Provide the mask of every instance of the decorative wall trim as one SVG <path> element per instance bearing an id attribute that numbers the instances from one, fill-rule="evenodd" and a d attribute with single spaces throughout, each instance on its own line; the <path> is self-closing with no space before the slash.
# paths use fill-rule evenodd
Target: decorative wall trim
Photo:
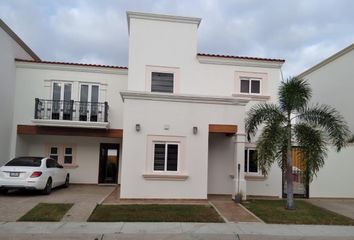
<path id="1" fill-rule="evenodd" d="M 162 181 L 160 180 L 173 181 L 185 181 L 188 177 L 188 175 L 176 174 L 177 175 L 167 174 L 143 174 L 143 177 L 147 180 L 157 180 Z"/>
<path id="2" fill-rule="evenodd" d="M 178 16 L 168 15 L 149 13 L 145 13 L 137 12 L 127 11 L 128 32 L 129 34 L 130 32 L 130 19 L 134 18 L 135 19 L 139 19 L 150 20 L 159 21 L 174 22 L 192 24 L 196 24 L 198 27 L 201 21 L 201 18 L 190 17 Z"/>
<path id="3" fill-rule="evenodd" d="M 244 106 L 252 99 L 243 97 L 226 97 L 210 96 L 202 95 L 180 94 L 175 94 L 155 93 L 136 91 L 122 91 L 120 93 L 123 100 L 128 99 L 145 100 L 158 101 L 181 102 L 196 103 L 213 104 L 236 105 Z"/>
<path id="4" fill-rule="evenodd" d="M 244 94 L 232 94 L 233 97 L 245 97 L 249 98 L 253 101 L 267 101 L 272 97 L 265 95 L 260 95 Z"/>
<path id="5" fill-rule="evenodd" d="M 94 129 L 88 128 L 90 129 L 79 128 L 57 127 L 46 126 L 24 125 L 17 125 L 17 134 L 28 135 L 50 135 L 73 136 L 77 136 L 94 137 L 117 138 L 122 138 L 123 136 L 123 130 L 121 129 Z"/>
<path id="6" fill-rule="evenodd" d="M 97 122 L 81 121 L 77 121 L 57 120 L 53 120 L 37 119 L 33 119 L 32 121 L 35 125 L 42 126 L 64 127 L 68 127 L 85 128 L 91 128 L 106 129 L 109 127 L 109 123 L 107 122 Z"/>

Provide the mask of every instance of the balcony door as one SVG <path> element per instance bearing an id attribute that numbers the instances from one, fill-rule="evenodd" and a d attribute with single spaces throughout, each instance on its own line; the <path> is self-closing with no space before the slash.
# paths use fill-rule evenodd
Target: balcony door
<path id="1" fill-rule="evenodd" d="M 99 89 L 99 85 L 95 84 L 88 84 L 84 83 L 86 84 L 80 84 L 80 118 L 79 116 L 80 121 L 86 121 L 97 122 L 98 118 L 98 113 Z"/>
<path id="2" fill-rule="evenodd" d="M 57 120 L 72 120 L 73 104 L 71 97 L 72 95 L 72 83 L 64 82 L 53 82 L 52 93 L 52 107 L 51 118 Z"/>

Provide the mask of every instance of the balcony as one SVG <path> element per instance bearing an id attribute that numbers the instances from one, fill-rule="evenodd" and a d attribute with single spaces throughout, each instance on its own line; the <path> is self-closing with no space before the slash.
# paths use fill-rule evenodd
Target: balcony
<path id="1" fill-rule="evenodd" d="M 36 98 L 35 101 L 34 119 L 33 121 L 36 125 L 45 126 L 79 127 L 94 128 L 108 128 L 108 102 L 88 102 L 57 100 L 48 100 Z"/>

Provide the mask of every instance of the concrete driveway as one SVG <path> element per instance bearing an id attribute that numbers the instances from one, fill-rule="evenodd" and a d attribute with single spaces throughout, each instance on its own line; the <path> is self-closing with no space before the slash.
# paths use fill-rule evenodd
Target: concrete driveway
<path id="1" fill-rule="evenodd" d="M 54 189 L 50 195 L 41 195 L 40 193 L 32 191 L 18 191 L 10 192 L 6 195 L 0 195 L 0 222 L 15 221 L 17 220 L 36 205 L 39 203 L 74 203 L 74 205 L 67 213 L 61 221 L 86 221 L 94 209 L 97 203 L 101 203 L 114 189 L 115 187 L 108 186 L 86 185 L 70 185 L 69 188 L 60 188 Z"/>
<path id="2" fill-rule="evenodd" d="M 313 204 L 318 206 L 348 217 L 354 219 L 354 199 L 309 199 L 308 201 Z"/>

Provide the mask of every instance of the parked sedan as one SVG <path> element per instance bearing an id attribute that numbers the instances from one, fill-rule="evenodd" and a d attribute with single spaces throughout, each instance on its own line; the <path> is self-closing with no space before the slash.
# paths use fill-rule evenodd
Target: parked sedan
<path id="1" fill-rule="evenodd" d="M 52 188 L 62 185 L 66 187 L 69 185 L 69 175 L 64 168 L 53 159 L 49 158 L 35 157 L 18 157 L 6 163 L 4 166 L 0 167 L 0 187 L 1 191 L 6 193 L 10 189 L 25 189 L 42 190 L 44 194 L 50 194 Z"/>

